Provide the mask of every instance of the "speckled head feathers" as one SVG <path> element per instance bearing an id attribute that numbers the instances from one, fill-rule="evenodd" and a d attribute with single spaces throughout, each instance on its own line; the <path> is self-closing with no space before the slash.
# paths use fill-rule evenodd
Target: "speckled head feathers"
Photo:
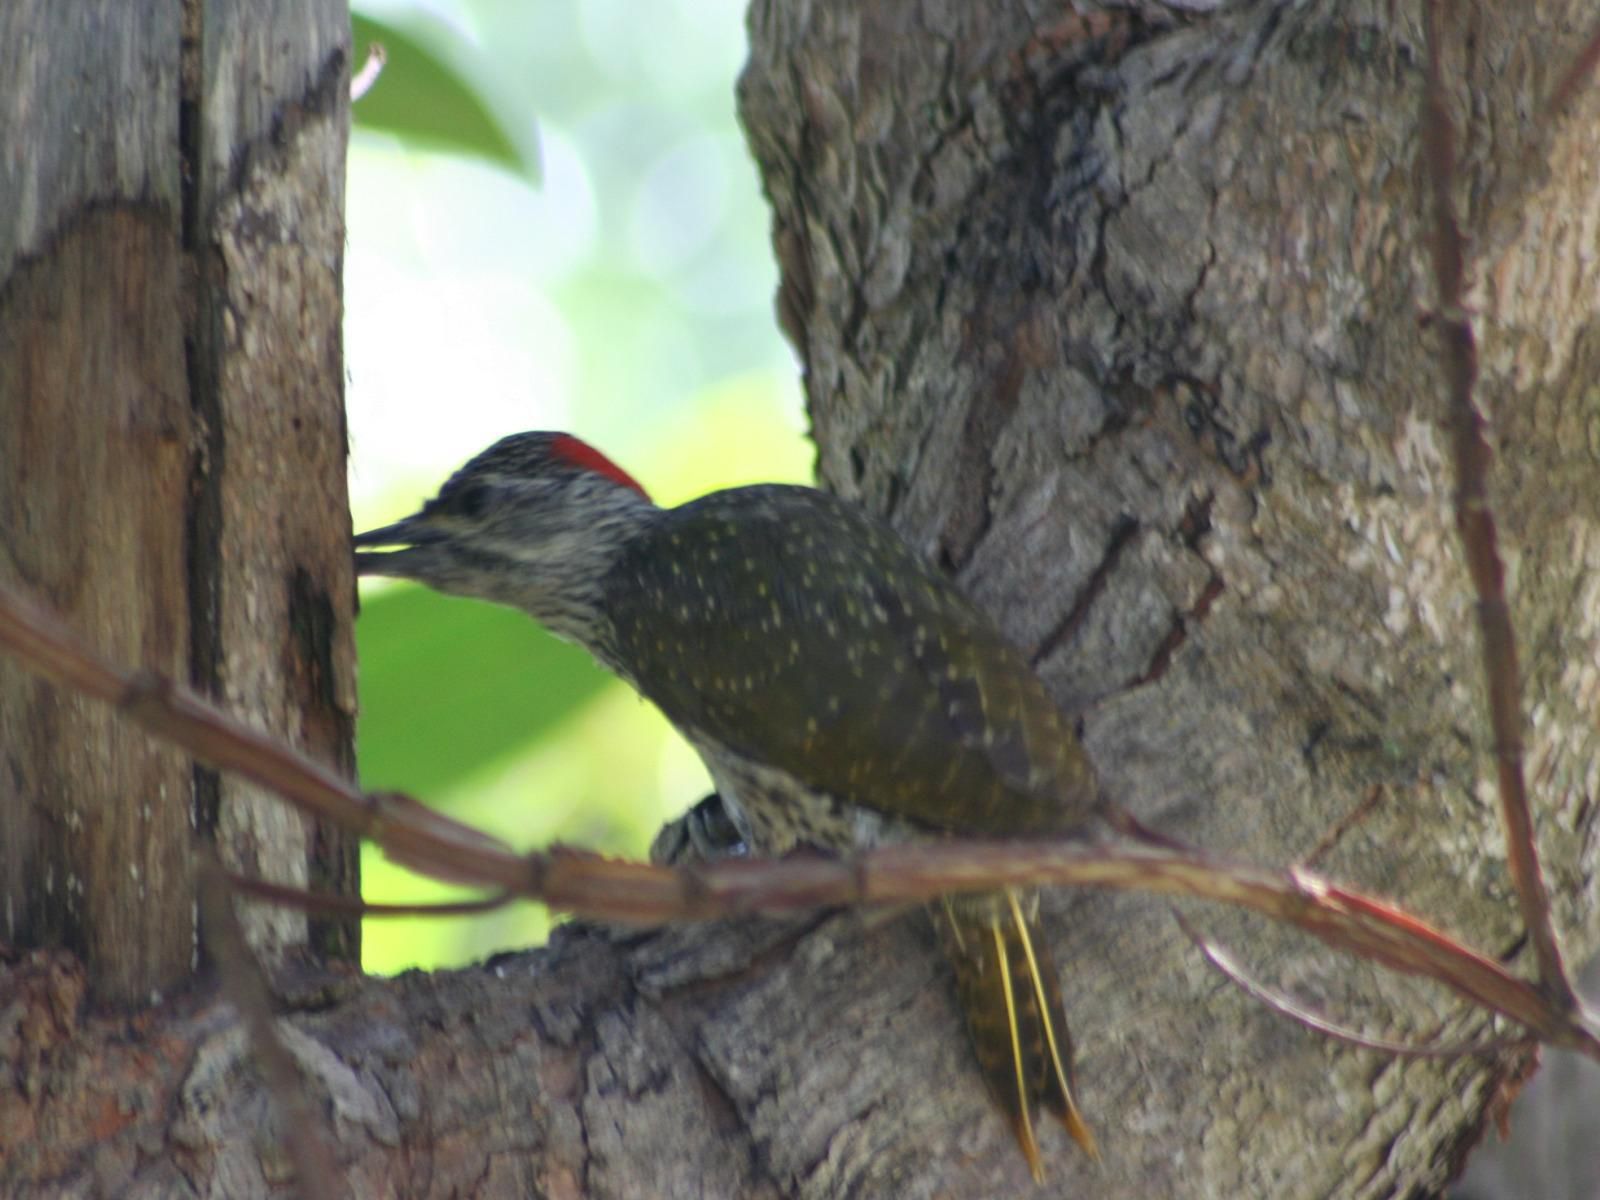
<path id="1" fill-rule="evenodd" d="M 441 501 L 455 488 L 491 476 L 529 479 L 542 475 L 570 470 L 597 475 L 628 488 L 647 498 L 645 490 L 632 476 L 597 449 L 573 435 L 562 432 L 532 431 L 506 436 L 476 456 L 454 474 L 441 490 Z"/>
<path id="2" fill-rule="evenodd" d="M 619 466 L 583 441 L 564 433 L 537 431 L 506 436 L 456 471 L 419 512 L 395 524 L 361 534 L 355 540 L 358 573 L 411 579 L 448 593 L 478 597 L 522 607 L 557 633 L 583 641 L 593 620 L 598 583 L 621 547 L 651 523 L 659 512 L 641 486 Z"/>
<path id="3" fill-rule="evenodd" d="M 625 487 L 648 499 L 645 489 L 626 471 L 594 447 L 571 434 L 548 431 L 530 431 L 506 436 L 470 460 L 449 478 L 432 504 L 445 504 L 468 489 L 488 483 L 566 476 L 575 473 L 594 475 Z"/>

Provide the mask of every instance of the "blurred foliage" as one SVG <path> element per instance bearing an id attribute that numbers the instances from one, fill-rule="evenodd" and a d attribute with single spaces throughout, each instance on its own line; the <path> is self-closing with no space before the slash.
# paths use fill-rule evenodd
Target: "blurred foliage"
<path id="1" fill-rule="evenodd" d="M 363 702 L 362 774 L 368 788 L 409 790 L 425 795 L 442 793 L 458 785 L 489 761 L 545 736 L 577 706 L 593 698 L 606 681 L 582 649 L 562 643 L 519 614 L 501 607 L 442 596 L 423 588 L 396 588 L 379 591 L 364 603 L 357 631 Z"/>
<path id="2" fill-rule="evenodd" d="M 364 0 L 355 19 L 356 63 L 369 36 L 385 43 L 389 61 L 373 88 L 355 104 L 349 173 L 345 332 L 356 527 L 386 523 L 417 507 L 459 463 L 505 432 L 566 427 L 604 447 L 666 504 L 742 482 L 809 479 L 813 456 L 800 431 L 798 383 L 770 313 L 775 277 L 757 180 L 733 117 L 733 81 L 743 54 L 742 0 Z M 381 583 L 365 585 L 357 630 L 361 692 L 358 759 L 365 787 L 402 790 L 525 848 L 563 840 L 615 853 L 642 854 L 661 821 L 699 798 L 710 786 L 696 758 L 651 707 L 518 613 Z M 374 972 L 459 963 L 543 938 L 549 917 L 526 904 L 480 919 L 369 920 L 363 962 Z M 372 900 L 437 900 L 460 893 L 394 868 L 373 851 L 363 855 L 364 892 Z"/>
<path id="3" fill-rule="evenodd" d="M 352 16 L 353 58 L 357 67 L 365 61 L 374 43 L 381 45 L 385 58 L 385 71 L 404 85 L 380 87 L 362 99 L 358 121 L 369 129 L 387 131 L 424 149 L 457 151 L 504 163 L 515 170 L 526 167 L 503 127 L 468 84 L 434 51 L 437 44 L 453 42 L 449 25 L 431 21 L 426 41 L 393 25 L 356 14 Z"/>

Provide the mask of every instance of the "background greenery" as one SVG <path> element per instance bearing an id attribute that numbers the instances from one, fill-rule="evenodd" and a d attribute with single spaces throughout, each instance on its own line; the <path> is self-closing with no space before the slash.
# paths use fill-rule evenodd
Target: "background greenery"
<path id="1" fill-rule="evenodd" d="M 810 478 L 811 450 L 803 438 L 796 370 L 770 316 L 775 279 L 757 178 L 734 120 L 733 85 L 744 54 L 743 0 L 434 0 L 428 3 L 367 0 L 355 14 L 355 64 L 373 38 L 385 44 L 389 62 L 373 89 L 357 102 L 349 165 L 346 330 L 354 518 L 358 530 L 411 512 L 453 468 L 503 434 L 531 428 L 567 428 L 605 448 L 666 504 L 746 481 Z M 360 667 L 359 765 L 365 787 L 401 789 L 526 848 L 560 840 L 618 853 L 642 855 L 658 825 L 709 790 L 698 761 L 649 706 L 519 614 L 398 585 L 364 584 L 357 632 Z M 368 921 L 364 965 L 376 972 L 459 963 L 542 939 L 549 926 L 545 912 L 525 904 L 484 918 Z M 374 900 L 441 898 L 454 893 L 388 864 L 370 847 L 363 861 L 365 895 Z"/>

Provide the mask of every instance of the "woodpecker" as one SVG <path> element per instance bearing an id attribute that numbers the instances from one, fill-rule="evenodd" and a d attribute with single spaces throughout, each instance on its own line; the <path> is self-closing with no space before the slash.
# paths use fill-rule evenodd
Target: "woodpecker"
<path id="1" fill-rule="evenodd" d="M 676 508 L 659 508 L 630 475 L 588 444 L 565 433 L 527 432 L 504 438 L 460 468 L 416 515 L 355 537 L 357 572 L 399 578 L 521 609 L 558 636 L 577 643 L 660 708 L 701 755 L 739 839 L 754 851 L 777 856 L 804 846 L 830 851 L 953 835 L 1014 837 L 1080 832 L 1098 811 L 1095 774 L 1067 719 L 1022 656 L 950 580 L 924 563 L 891 527 L 836 496 L 802 486 L 764 485 L 718 491 Z M 939 899 L 928 907 L 952 967 L 977 1059 L 1036 1179 L 1043 1175 L 1033 1126 L 1041 1101 L 1092 1157 L 1097 1146 L 1074 1098 L 1072 1051 L 1056 971 L 1038 926 L 1036 892 L 1015 890 Z"/>

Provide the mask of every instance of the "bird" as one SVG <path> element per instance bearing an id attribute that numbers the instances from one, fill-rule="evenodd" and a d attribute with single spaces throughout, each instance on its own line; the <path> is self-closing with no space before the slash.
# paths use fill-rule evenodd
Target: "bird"
<path id="1" fill-rule="evenodd" d="M 1101 810 L 1096 774 L 1067 717 L 1022 654 L 950 579 L 922 559 L 890 525 L 840 496 L 805 486 L 766 484 L 716 491 L 677 507 L 659 507 L 626 470 L 573 434 L 535 430 L 506 436 L 463 465 L 415 515 L 355 537 L 357 573 L 398 578 L 522 610 L 556 636 L 576 643 L 659 708 L 702 757 L 741 849 L 774 856 L 805 850 L 841 853 L 876 845 L 962 836 L 1079 835 Z M 949 964 L 979 1066 L 1036 1180 L 1044 1179 L 1035 1126 L 1041 1103 L 1093 1159 L 1099 1149 L 1075 1097 L 1073 1054 L 1057 973 L 1040 929 L 1037 891 L 1014 889 L 940 897 L 927 906 Z"/>

